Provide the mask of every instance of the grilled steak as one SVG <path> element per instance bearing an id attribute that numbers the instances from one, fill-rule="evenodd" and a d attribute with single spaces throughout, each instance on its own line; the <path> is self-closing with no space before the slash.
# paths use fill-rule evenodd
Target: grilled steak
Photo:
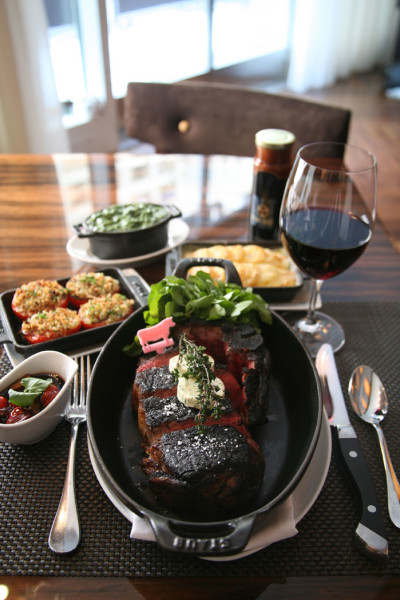
<path id="1" fill-rule="evenodd" d="M 164 433 L 168 433 L 172 431 L 190 428 L 195 426 L 195 418 L 198 413 L 198 409 L 187 407 L 174 396 L 164 398 L 160 398 L 156 396 L 151 396 L 144 399 L 139 408 L 138 413 L 138 424 L 141 432 L 146 443 L 152 443 L 161 438 Z M 240 425 L 242 422 L 239 414 L 234 411 L 229 401 L 225 399 L 222 406 L 222 416 L 216 420 L 211 417 L 206 418 L 205 426 L 211 425 L 217 423 L 221 425 Z"/>
<path id="2" fill-rule="evenodd" d="M 149 361 L 142 361 L 138 369 L 133 388 L 133 403 L 138 415 L 138 425 L 146 443 L 151 443 L 160 438 L 162 434 L 173 430 L 194 427 L 195 419 L 199 409 L 188 407 L 178 400 L 176 393 L 177 389 L 175 381 L 165 364 L 166 355 L 158 355 L 157 359 L 152 357 Z M 221 402 L 222 415 L 217 421 L 211 417 L 207 418 L 206 425 L 218 423 L 222 425 L 243 423 L 244 413 L 240 412 L 242 400 L 240 387 L 236 380 L 227 370 L 217 369 L 216 374 L 225 384 L 225 397 Z M 168 361 L 177 352 L 172 350 L 168 355 Z"/>
<path id="3" fill-rule="evenodd" d="M 132 404 L 138 415 L 138 425 L 144 439 L 145 458 L 142 466 L 149 479 L 150 486 L 164 504 L 173 509 L 185 510 L 189 509 L 208 514 L 220 514 L 224 511 L 233 511 L 246 503 L 258 490 L 262 481 L 265 465 L 259 448 L 246 427 L 266 421 L 267 412 L 270 356 L 263 343 L 263 338 L 249 325 L 212 325 L 199 322 L 189 322 L 175 327 L 173 334 L 176 339 L 184 332 L 215 359 L 215 375 L 223 381 L 225 388 L 225 396 L 221 402 L 221 414 L 217 420 L 209 416 L 204 423 L 204 431 L 200 432 L 196 426 L 195 419 L 199 412 L 197 408 L 188 407 L 178 400 L 176 382 L 169 370 L 169 360 L 178 353 L 177 344 L 161 354 L 143 356 L 139 361 L 132 393 Z"/>
<path id="4" fill-rule="evenodd" d="M 247 411 L 247 425 L 252 426 L 264 422 L 267 414 L 270 367 L 270 355 L 265 346 L 262 336 L 256 332 L 252 326 L 240 323 L 236 324 L 227 322 L 222 325 L 212 325 L 191 321 L 182 325 L 176 325 L 174 335 L 184 331 L 198 343 L 206 348 L 206 352 L 213 356 L 215 361 L 226 365 L 228 370 L 235 376 L 242 388 L 243 411 Z"/>
<path id="5" fill-rule="evenodd" d="M 159 441 L 146 448 L 147 456 L 144 462 L 144 471 L 149 477 L 150 484 L 157 495 L 165 505 L 181 511 L 195 510 L 203 513 L 216 515 L 240 508 L 256 494 L 261 484 L 264 471 L 264 460 L 257 445 L 247 434 L 246 430 L 230 426 L 212 425 L 205 428 L 205 432 L 200 434 L 196 427 L 164 434 Z"/>

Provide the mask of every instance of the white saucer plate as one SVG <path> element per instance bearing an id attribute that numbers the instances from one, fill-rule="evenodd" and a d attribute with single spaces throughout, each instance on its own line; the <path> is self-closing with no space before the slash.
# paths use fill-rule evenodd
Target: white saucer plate
<path id="1" fill-rule="evenodd" d="M 66 249 L 69 255 L 83 262 L 103 267 L 110 266 L 120 267 L 128 265 L 132 266 L 142 264 L 162 256 L 167 253 L 172 249 L 181 244 L 187 239 L 189 232 L 189 227 L 187 223 L 181 219 L 173 219 L 168 224 L 168 241 L 165 247 L 157 251 L 148 254 L 119 259 L 103 259 L 98 257 L 91 252 L 90 245 L 88 238 L 80 238 L 76 235 L 72 236 L 67 243 Z"/>

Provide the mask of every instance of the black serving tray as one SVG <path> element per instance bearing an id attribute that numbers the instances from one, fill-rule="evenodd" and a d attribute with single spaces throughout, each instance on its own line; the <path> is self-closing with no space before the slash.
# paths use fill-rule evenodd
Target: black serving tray
<path id="1" fill-rule="evenodd" d="M 198 249 L 216 245 L 233 245 L 237 244 L 244 245 L 255 244 L 265 248 L 277 249 L 283 246 L 278 242 L 250 242 L 214 241 L 208 240 L 204 242 L 191 242 L 185 243 L 171 250 L 166 256 L 166 275 L 173 274 L 178 264 L 184 259 L 188 257 L 188 254 Z M 295 266 L 293 268 L 296 278 L 296 285 L 288 287 L 253 287 L 253 291 L 258 294 L 266 301 L 272 303 L 285 303 L 291 301 L 303 286 L 303 277 L 300 271 Z"/>
<path id="2" fill-rule="evenodd" d="M 22 321 L 14 314 L 11 305 L 14 294 L 16 290 L 12 289 L 4 292 L 0 296 L 0 313 L 4 331 L 0 336 L 0 343 L 11 343 L 16 351 L 25 357 L 43 350 L 55 350 L 68 353 L 82 348 L 104 344 L 111 334 L 122 322 L 119 322 L 82 331 L 63 337 L 36 344 L 30 344 L 21 333 L 21 327 Z M 133 274 L 124 274 L 119 269 L 113 268 L 97 270 L 119 280 L 121 293 L 135 301 L 134 312 L 147 304 L 148 290 L 147 284 L 132 270 Z M 69 277 L 57 280 L 63 287 L 68 282 Z"/>

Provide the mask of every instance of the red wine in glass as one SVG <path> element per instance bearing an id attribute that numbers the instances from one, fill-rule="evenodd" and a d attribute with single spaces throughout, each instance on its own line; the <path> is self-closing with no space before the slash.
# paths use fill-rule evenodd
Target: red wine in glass
<path id="1" fill-rule="evenodd" d="M 348 268 L 361 256 L 369 242 L 372 234 L 370 225 L 357 216 L 340 210 L 331 209 L 324 207 L 313 206 L 307 209 L 296 210 L 287 217 L 283 218 L 281 228 L 283 243 L 294 261 L 300 269 L 314 279 L 325 280 L 338 275 Z"/>

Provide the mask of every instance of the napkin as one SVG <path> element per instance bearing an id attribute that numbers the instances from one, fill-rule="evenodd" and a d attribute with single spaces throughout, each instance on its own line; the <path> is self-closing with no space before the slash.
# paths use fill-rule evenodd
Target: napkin
<path id="1" fill-rule="evenodd" d="M 209 560 L 231 560 L 238 559 L 258 551 L 276 542 L 295 536 L 298 532 L 295 521 L 292 496 L 291 496 L 270 511 L 258 516 L 255 523 L 252 534 L 247 545 L 241 553 L 229 556 L 221 556 L 203 557 Z M 132 524 L 130 538 L 151 541 L 155 541 L 154 533 L 148 520 L 132 514 L 131 520 Z"/>

